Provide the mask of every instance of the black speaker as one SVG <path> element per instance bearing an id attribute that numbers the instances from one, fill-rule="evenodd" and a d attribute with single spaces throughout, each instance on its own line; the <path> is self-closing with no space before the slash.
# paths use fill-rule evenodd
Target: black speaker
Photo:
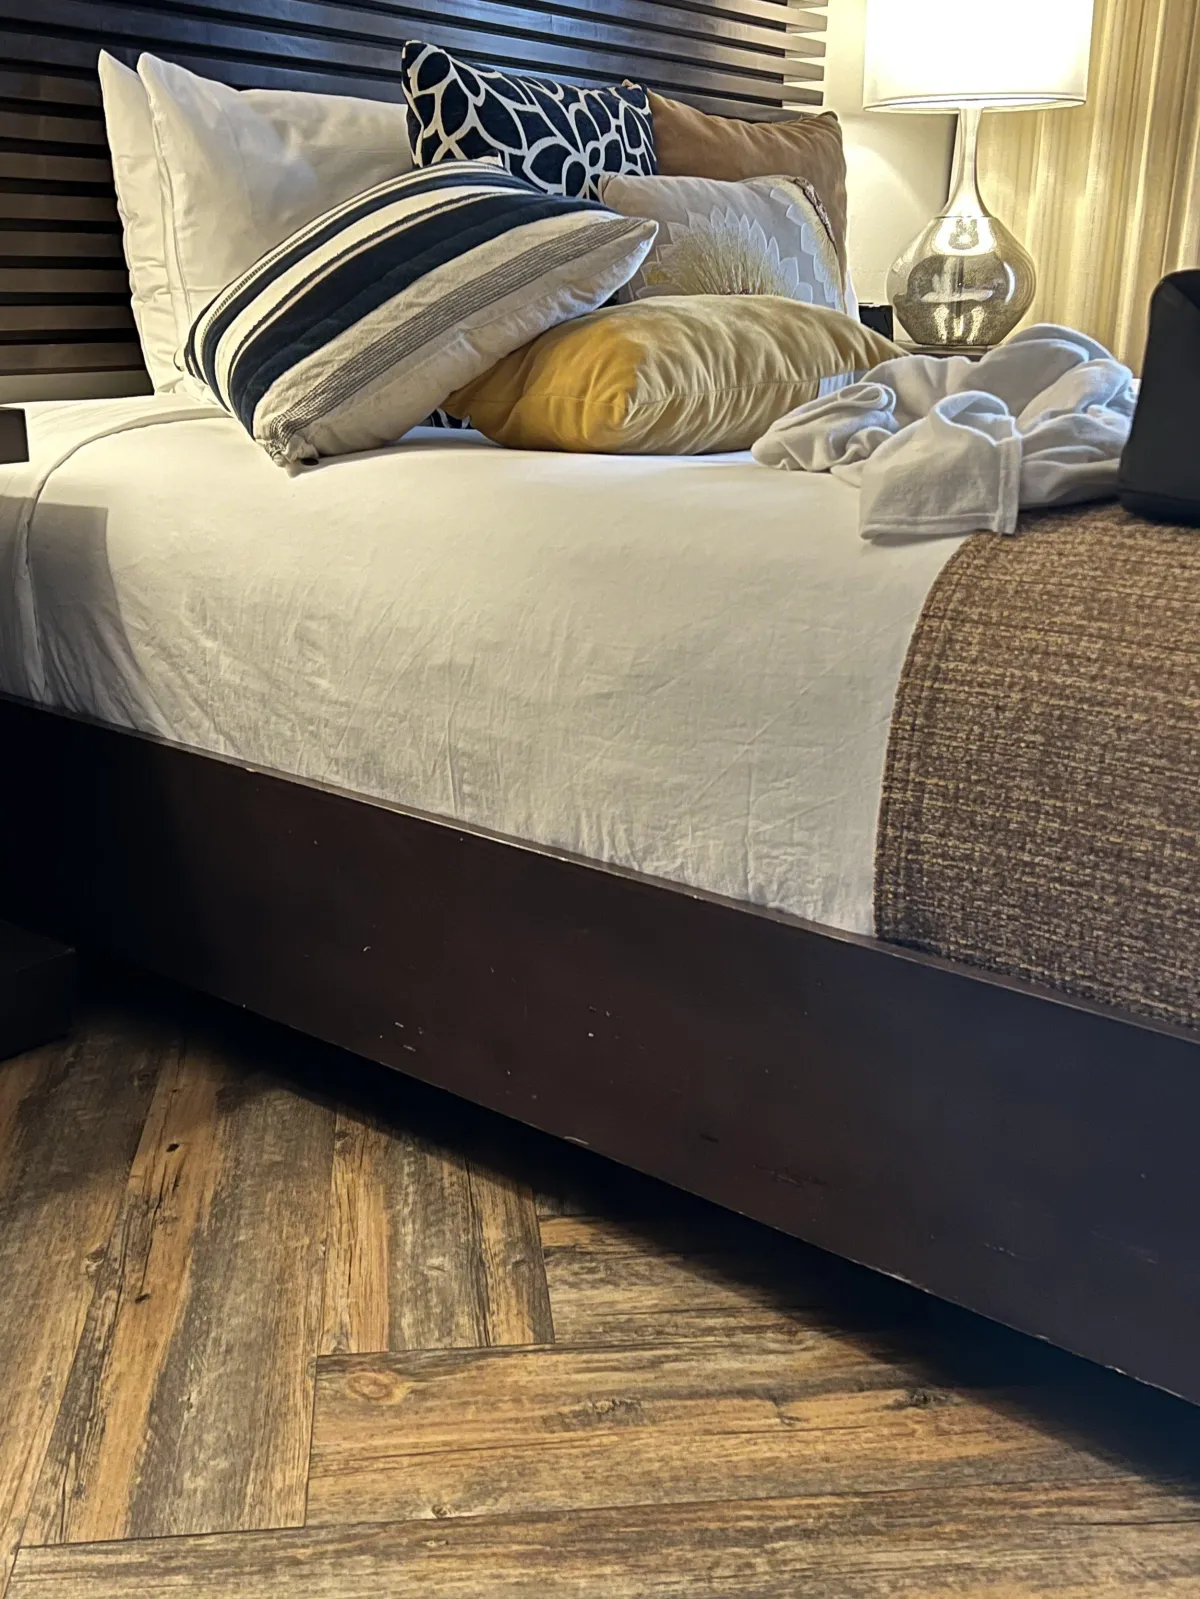
<path id="1" fill-rule="evenodd" d="M 894 315 L 892 305 L 859 305 L 859 316 L 862 323 L 873 330 L 890 339 L 895 339 Z"/>
<path id="2" fill-rule="evenodd" d="M 1130 511 L 1152 520 L 1200 525 L 1200 270 L 1183 270 L 1161 281 L 1152 298 L 1148 338 L 1140 395 L 1120 469 L 1118 489 L 1122 504 Z"/>

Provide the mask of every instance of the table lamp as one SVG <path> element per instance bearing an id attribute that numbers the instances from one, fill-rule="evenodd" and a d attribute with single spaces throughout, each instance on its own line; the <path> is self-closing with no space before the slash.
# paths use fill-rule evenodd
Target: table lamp
<path id="1" fill-rule="evenodd" d="M 1094 0 L 1005 0 L 1001 5 L 973 5 L 967 0 L 868 0 L 863 102 L 866 109 L 915 112 L 957 110 L 960 119 L 950 194 L 946 207 L 895 261 L 888 278 L 888 291 L 897 319 L 916 345 L 927 348 L 977 350 L 992 347 L 1013 330 L 1032 302 L 1037 279 L 1031 256 L 1004 224 L 990 214 L 978 193 L 977 142 L 982 110 L 1081 105 L 1086 99 Z"/>

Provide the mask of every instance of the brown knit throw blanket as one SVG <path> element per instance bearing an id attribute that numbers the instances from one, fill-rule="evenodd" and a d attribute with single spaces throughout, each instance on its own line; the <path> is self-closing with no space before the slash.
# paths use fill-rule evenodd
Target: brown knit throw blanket
<path id="1" fill-rule="evenodd" d="M 1168 1022 L 1200 1025 L 1200 533 L 1150 524 L 1107 505 L 1029 515 L 1019 538 L 977 534 L 951 559 L 931 593 L 911 643 L 896 700 L 885 776 L 876 865 L 876 920 L 879 937 Z"/>

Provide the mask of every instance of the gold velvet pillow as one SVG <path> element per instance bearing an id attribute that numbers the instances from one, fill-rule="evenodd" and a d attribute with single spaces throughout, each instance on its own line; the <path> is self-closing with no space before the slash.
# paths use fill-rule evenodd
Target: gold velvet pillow
<path id="1" fill-rule="evenodd" d="M 451 415 L 465 418 L 493 441 L 515 448 L 585 452 L 680 455 L 746 449 L 781 415 L 902 352 L 891 341 L 840 312 L 777 296 L 692 296 L 655 298 L 605 308 L 556 327 L 504 359 L 486 375 L 457 391 L 445 404 Z"/>
<path id="2" fill-rule="evenodd" d="M 781 175 L 812 184 L 827 214 L 843 271 L 846 264 L 846 167 L 841 126 L 835 113 L 827 112 L 780 122 L 755 122 L 708 114 L 648 90 L 660 175 L 697 177 L 726 181 Z"/>

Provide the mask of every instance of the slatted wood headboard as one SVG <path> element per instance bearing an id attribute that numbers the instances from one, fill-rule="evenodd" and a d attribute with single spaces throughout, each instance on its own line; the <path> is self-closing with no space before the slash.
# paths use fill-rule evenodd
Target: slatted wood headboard
<path id="1" fill-rule="evenodd" d="M 4 0 L 0 27 L 0 398 L 141 392 L 149 387 L 134 332 L 95 68 L 101 47 L 132 65 L 144 49 L 239 87 L 279 86 L 398 100 L 400 48 L 411 36 L 443 45 L 479 62 L 597 85 L 630 77 L 710 111 L 754 118 L 779 117 L 791 106 L 821 103 L 824 0 L 800 9 L 782 0 L 428 0 L 59 0 Z"/>

